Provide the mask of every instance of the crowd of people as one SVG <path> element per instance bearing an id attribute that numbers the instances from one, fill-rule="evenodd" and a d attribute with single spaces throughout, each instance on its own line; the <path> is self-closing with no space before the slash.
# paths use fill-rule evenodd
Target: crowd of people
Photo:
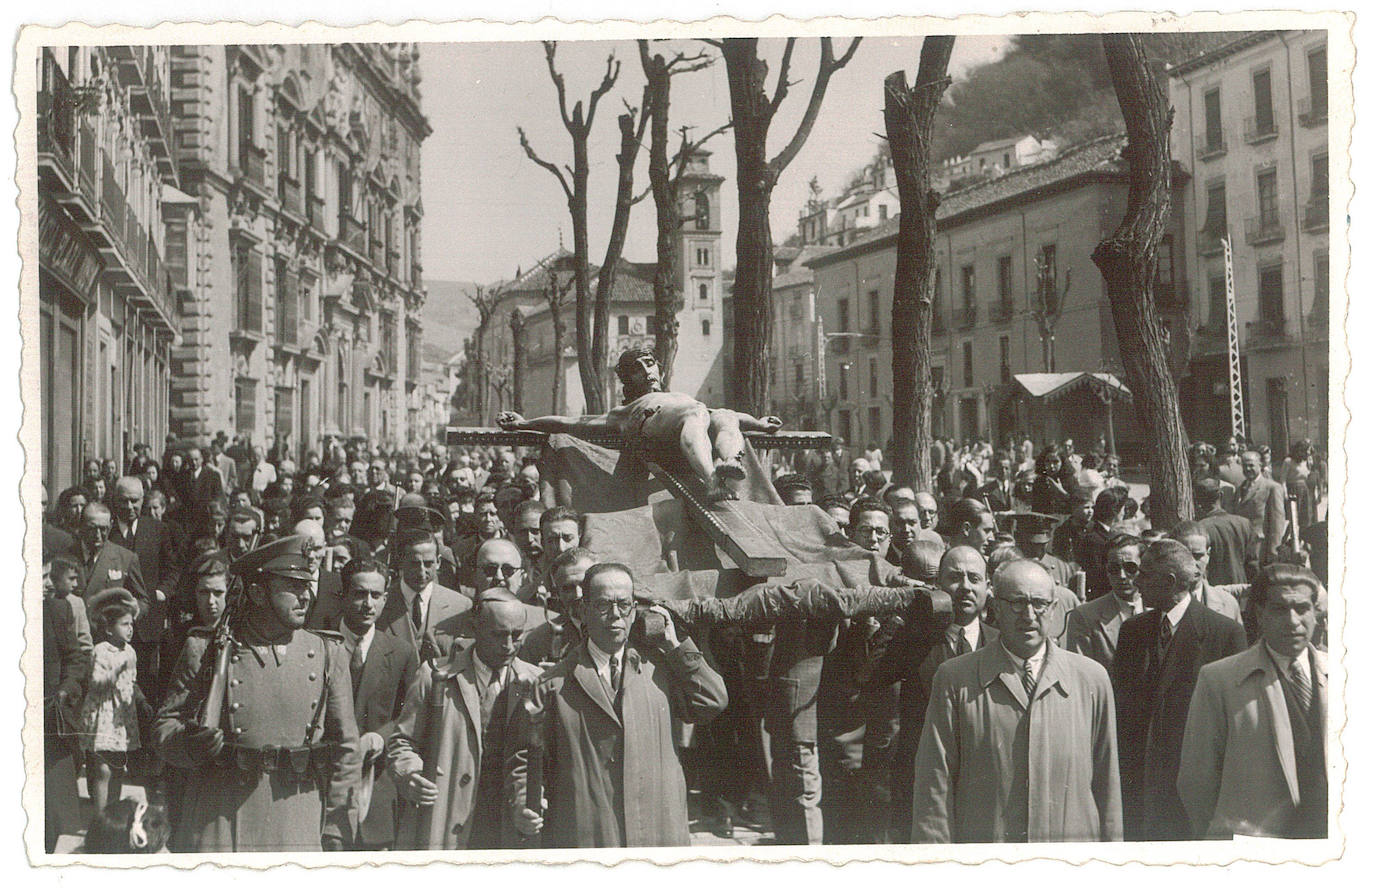
<path id="1" fill-rule="evenodd" d="M 87 852 L 686 846 L 692 816 L 724 837 L 747 825 L 783 844 L 1010 841 L 1169 840 L 1250 834 L 1301 837 L 1326 835 L 1324 469 L 1319 455 L 1301 441 L 1279 468 L 1239 440 L 1191 447 L 1196 515 L 1171 527 L 1153 522 L 1101 442 L 1082 455 L 1071 444 L 935 442 L 931 490 L 894 484 L 878 447 L 853 456 L 846 446 L 769 457 L 774 487 L 785 505 L 818 506 L 871 565 L 867 581 L 876 586 L 917 585 L 948 595 L 953 619 L 940 635 L 905 615 L 695 630 L 641 595 L 642 577 L 583 548 L 584 516 L 554 501 L 535 454 L 509 448 L 428 446 L 394 454 L 356 442 L 332 442 L 302 462 L 218 435 L 207 448 L 170 443 L 160 460 L 141 445 L 125 462 L 89 460 L 80 485 L 61 491 L 43 523 L 46 846 L 84 829 Z M 144 786 L 143 800 L 122 797 L 128 781 Z M 76 783 L 84 772 L 90 805 L 82 807 Z"/>

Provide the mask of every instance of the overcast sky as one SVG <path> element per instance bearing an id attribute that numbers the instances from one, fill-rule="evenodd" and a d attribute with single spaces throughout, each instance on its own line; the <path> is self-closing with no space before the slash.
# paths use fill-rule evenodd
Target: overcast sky
<path id="1" fill-rule="evenodd" d="M 560 120 L 540 43 L 423 44 L 423 109 L 435 130 L 423 146 L 424 265 L 427 278 L 487 282 L 507 278 L 557 247 L 560 229 L 567 247 L 573 246 L 566 202 L 555 178 L 526 159 L 518 143 L 517 126 L 524 126 L 534 147 L 545 160 L 571 163 L 571 142 Z M 875 152 L 882 129 L 882 81 L 889 72 L 905 68 L 914 77 L 922 38 L 866 38 L 848 66 L 833 76 L 822 111 L 806 145 L 780 179 L 772 205 L 774 236 L 780 242 L 792 232 L 813 175 L 829 197 Z M 586 98 L 601 79 L 609 52 L 622 62 L 619 81 L 597 108 L 590 149 L 590 245 L 594 264 L 603 256 L 613 208 L 618 140 L 616 120 L 626 101 L 639 105 L 644 79 L 634 42 L 564 42 L 558 48 L 557 65 L 566 78 L 569 103 Z M 688 125 L 708 131 L 729 120 L 729 97 L 723 61 L 706 70 L 674 78 L 669 127 Z M 788 78 L 795 83 L 773 124 L 768 150 L 775 155 L 790 137 L 807 103 L 819 54 L 818 40 L 799 39 Z M 732 133 L 725 132 L 709 143 L 712 170 L 722 174 L 723 252 L 727 267 L 732 265 L 737 216 Z M 970 66 L 997 58 L 1006 47 L 1006 37 L 958 37 L 951 66 L 955 78 Z M 633 210 L 625 258 L 646 261 L 654 259 L 654 209 L 648 198 Z M 776 69 L 784 40 L 764 41 L 762 51 Z M 647 185 L 646 153 L 642 151 L 636 173 L 637 190 Z M 696 53 L 703 45 L 684 41 L 679 48 Z M 658 51 L 668 54 L 674 45 L 665 42 Z M 837 54 L 848 43 L 836 39 Z"/>

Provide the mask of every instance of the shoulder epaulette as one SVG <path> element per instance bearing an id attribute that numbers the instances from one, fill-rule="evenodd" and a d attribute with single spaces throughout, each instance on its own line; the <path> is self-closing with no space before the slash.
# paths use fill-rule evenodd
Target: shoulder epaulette
<path id="1" fill-rule="evenodd" d="M 334 630 L 320 629 L 305 629 L 304 631 L 321 638 L 327 641 L 340 644 L 344 644 L 344 637 L 342 633 Z"/>

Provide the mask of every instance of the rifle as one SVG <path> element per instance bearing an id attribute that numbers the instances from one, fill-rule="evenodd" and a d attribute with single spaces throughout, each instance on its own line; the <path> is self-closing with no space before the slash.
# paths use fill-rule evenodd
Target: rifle
<path id="1" fill-rule="evenodd" d="M 214 664 L 210 684 L 200 715 L 200 726 L 207 728 L 219 728 L 226 694 L 231 651 L 234 642 L 230 626 L 247 593 L 241 580 L 234 580 L 235 586 L 230 589 L 224 610 L 214 628 L 207 654 L 213 653 Z"/>

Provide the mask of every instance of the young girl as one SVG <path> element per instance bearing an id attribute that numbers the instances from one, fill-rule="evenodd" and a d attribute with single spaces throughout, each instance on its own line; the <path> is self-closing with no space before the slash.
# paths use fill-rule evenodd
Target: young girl
<path id="1" fill-rule="evenodd" d="M 91 678 L 82 709 L 81 728 L 82 747 L 86 754 L 88 787 L 96 816 L 102 815 L 107 803 L 121 798 L 128 753 L 140 747 L 137 711 L 140 694 L 136 684 L 136 658 L 131 644 L 134 618 L 139 607 L 132 594 L 121 588 L 110 588 L 96 594 L 89 602 L 92 627 L 96 634 Z"/>

